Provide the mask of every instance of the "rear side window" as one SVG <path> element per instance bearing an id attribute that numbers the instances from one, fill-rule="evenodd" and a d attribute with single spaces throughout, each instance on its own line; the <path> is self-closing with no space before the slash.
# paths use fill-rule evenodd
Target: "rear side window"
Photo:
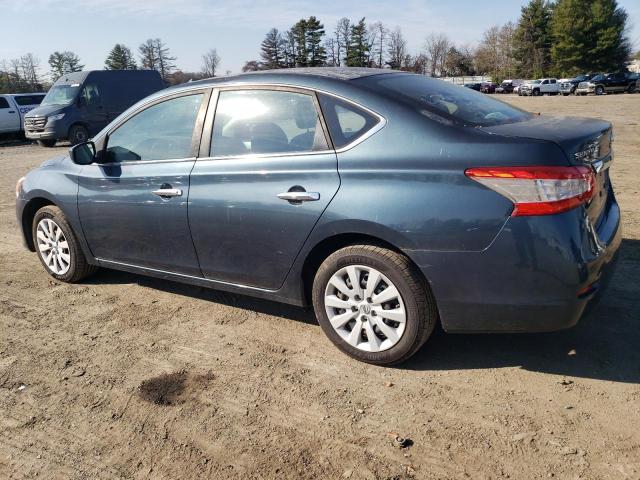
<path id="1" fill-rule="evenodd" d="M 351 143 L 361 137 L 374 127 L 380 121 L 375 116 L 361 108 L 349 103 L 334 97 L 322 94 L 320 98 L 321 107 L 335 148 L 339 149 Z"/>
<path id="2" fill-rule="evenodd" d="M 193 133 L 196 120 L 202 100 L 203 94 L 197 94 L 170 99 L 145 109 L 128 120 L 109 135 L 107 149 L 107 162 L 113 162 L 147 160 L 181 159 L 191 157 L 191 149 Z"/>
<path id="3" fill-rule="evenodd" d="M 328 147 L 313 97 L 307 94 L 294 92 L 257 89 L 253 90 L 221 91 L 218 99 L 214 122 L 210 156 L 233 156 L 251 154 L 300 153 L 326 150 Z"/>
<path id="4" fill-rule="evenodd" d="M 45 95 L 30 95 L 26 96 L 21 96 L 13 97 L 18 105 L 22 106 L 35 105 L 39 105 L 42 101 Z"/>
<path id="5" fill-rule="evenodd" d="M 0 109 L 4 109 L 9 108 L 9 106 L 8 102 L 5 97 L 0 97 Z"/>
<path id="6" fill-rule="evenodd" d="M 443 81 L 415 74 L 389 73 L 391 74 L 374 75 L 354 80 L 354 83 L 364 84 L 386 96 L 406 104 L 425 116 L 444 123 L 452 122 L 464 125 L 477 126 L 486 126 L 510 123 L 521 121 L 531 118 L 531 114 L 479 92 Z"/>

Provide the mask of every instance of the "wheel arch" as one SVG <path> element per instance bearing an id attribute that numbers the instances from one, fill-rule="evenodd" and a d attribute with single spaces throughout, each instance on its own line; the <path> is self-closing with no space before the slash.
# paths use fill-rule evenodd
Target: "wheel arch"
<path id="1" fill-rule="evenodd" d="M 57 206 L 55 202 L 48 198 L 39 196 L 31 199 L 26 203 L 22 211 L 21 224 L 26 245 L 29 250 L 35 252 L 35 245 L 32 232 L 33 220 L 37 211 L 43 207 L 48 205 Z"/>
<path id="2" fill-rule="evenodd" d="M 428 281 L 413 259 L 404 251 L 395 244 L 378 236 L 366 233 L 356 232 L 342 232 L 325 238 L 314 245 L 307 254 L 303 263 L 301 271 L 301 278 L 303 301 L 306 306 L 311 304 L 313 282 L 315 274 L 322 263 L 329 255 L 340 249 L 350 245 L 359 244 L 376 245 L 393 251 L 405 256 L 412 263 L 428 285 Z"/>
<path id="3" fill-rule="evenodd" d="M 80 120 L 74 120 L 69 126 L 67 130 L 67 139 L 70 139 L 71 130 L 76 126 L 81 126 L 85 128 L 87 130 L 88 134 L 88 138 L 92 138 L 89 136 L 91 135 L 90 130 L 89 124 L 87 122 Z"/>

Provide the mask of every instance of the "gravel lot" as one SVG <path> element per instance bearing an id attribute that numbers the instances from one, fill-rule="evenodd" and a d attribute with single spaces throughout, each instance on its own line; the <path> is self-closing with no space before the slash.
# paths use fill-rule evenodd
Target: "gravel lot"
<path id="1" fill-rule="evenodd" d="M 19 478 L 318 478 L 385 479 L 422 478 L 640 478 L 640 95 L 612 95 L 601 97 L 503 97 L 532 112 L 599 117 L 614 121 L 616 136 L 612 177 L 624 215 L 624 239 L 621 262 L 607 295 L 592 314 L 571 330 L 550 334 L 522 335 L 435 335 L 414 359 L 400 368 L 379 368 L 351 361 L 332 346 L 308 312 L 292 307 L 103 269 L 83 285 L 59 284 L 46 275 L 35 255 L 23 249 L 14 217 L 14 185 L 18 178 L 50 156 L 64 153 L 67 147 L 4 146 L 0 152 L 0 477 Z M 404 449 L 392 443 L 396 433 L 411 440 Z"/>

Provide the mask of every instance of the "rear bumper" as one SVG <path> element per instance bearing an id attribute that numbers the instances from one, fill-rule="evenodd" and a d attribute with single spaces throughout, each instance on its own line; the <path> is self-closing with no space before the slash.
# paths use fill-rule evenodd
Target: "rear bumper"
<path id="1" fill-rule="evenodd" d="M 578 208 L 559 215 L 532 217 L 513 217 L 508 220 L 500 233 L 486 250 L 479 252 L 433 252 L 415 251 L 409 252 L 429 281 L 436 299 L 443 328 L 450 332 L 540 332 L 569 328 L 578 322 L 588 304 L 603 292 L 613 271 L 622 237 L 619 208 L 612 193 L 605 216 L 599 222 L 597 234 L 587 226 L 583 208 Z"/>

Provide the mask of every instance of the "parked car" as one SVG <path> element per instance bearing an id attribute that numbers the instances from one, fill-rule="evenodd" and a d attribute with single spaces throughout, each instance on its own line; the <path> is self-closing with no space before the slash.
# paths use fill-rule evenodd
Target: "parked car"
<path id="1" fill-rule="evenodd" d="M 25 93 L 23 94 L 0 94 L 0 133 L 16 133 L 24 130 L 24 117 L 26 113 L 35 108 L 40 104 L 45 95 L 42 93 Z"/>
<path id="2" fill-rule="evenodd" d="M 479 92 L 481 90 L 482 84 L 483 83 L 468 83 L 463 86 Z"/>
<path id="3" fill-rule="evenodd" d="M 525 81 L 517 79 L 515 80 L 509 79 L 505 80 L 495 89 L 495 93 L 505 94 L 508 93 L 513 93 L 517 89 L 519 89 L 519 86 Z"/>
<path id="4" fill-rule="evenodd" d="M 480 90 L 483 93 L 487 94 L 491 94 L 495 93 L 495 92 L 497 85 L 493 83 L 483 83 Z"/>
<path id="5" fill-rule="evenodd" d="M 576 93 L 577 86 L 582 82 L 587 81 L 595 75 L 590 74 L 585 75 L 580 75 L 574 78 L 566 79 L 562 79 L 559 81 L 560 85 L 560 92 L 563 96 L 567 96 Z"/>
<path id="6" fill-rule="evenodd" d="M 521 94 L 526 96 L 555 95 L 559 94 L 559 84 L 556 78 L 542 78 L 544 79 L 534 80 L 524 84 L 520 90 Z"/>
<path id="7" fill-rule="evenodd" d="M 637 77 L 628 72 L 619 72 L 617 73 L 609 73 L 597 75 L 587 81 L 580 82 L 576 90 L 576 95 L 586 95 L 590 94 L 601 95 L 607 93 L 621 93 L 625 92 L 632 93 L 636 90 Z"/>
<path id="8" fill-rule="evenodd" d="M 29 112 L 25 117 L 25 134 L 27 138 L 37 140 L 42 146 L 51 147 L 59 140 L 68 140 L 73 144 L 82 143 L 97 133 L 120 114 L 139 100 L 163 88 L 164 84 L 158 72 L 151 70 L 105 70 L 77 72 L 63 75 L 53 85 L 39 107 Z"/>
<path id="9" fill-rule="evenodd" d="M 406 361 L 428 339 L 437 321 L 448 332 L 545 331 L 573 326 L 597 293 L 602 292 L 621 241 L 620 212 L 608 175 L 612 160 L 610 122 L 569 117 L 560 121 L 526 112 L 466 88 L 416 74 L 376 69 L 313 68 L 253 73 L 194 82 L 158 92 L 128 110 L 88 142 L 71 147 L 69 155 L 48 161 L 19 180 L 16 189 L 17 217 L 26 246 L 37 254 L 46 271 L 58 281 L 79 282 L 101 266 L 300 305 L 312 304 L 323 331 L 340 350 L 362 361 L 386 365 Z"/>

